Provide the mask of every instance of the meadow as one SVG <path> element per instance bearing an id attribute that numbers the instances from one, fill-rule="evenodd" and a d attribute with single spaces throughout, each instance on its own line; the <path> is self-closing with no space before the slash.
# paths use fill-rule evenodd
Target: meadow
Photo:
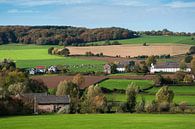
<path id="1" fill-rule="evenodd" d="M 104 87 L 111 90 L 116 89 L 125 89 L 127 88 L 129 84 L 133 83 L 141 88 L 141 89 L 146 88 L 153 86 L 154 82 L 150 80 L 134 80 L 118 79 L 108 79 L 110 80 L 106 80 L 100 83 L 99 85 L 100 87 Z"/>
<path id="2" fill-rule="evenodd" d="M 81 59 L 73 57 L 64 57 L 53 55 L 49 55 L 47 52 L 48 48 L 52 46 L 46 45 L 39 45 L 41 46 L 35 45 L 18 45 L 12 44 L 10 45 L 1 45 L 0 48 L 0 60 L 2 60 L 5 58 L 14 60 L 16 63 L 17 67 L 22 68 L 29 68 L 34 67 L 40 65 L 46 66 L 55 65 L 69 65 L 70 71 L 77 72 L 89 72 L 94 71 L 101 72 L 103 69 L 102 65 L 106 62 L 101 61 L 97 61 L 91 60 Z M 84 65 L 91 65 L 88 67 L 81 67 Z M 53 46 L 56 47 L 61 47 L 59 46 Z"/>
<path id="3" fill-rule="evenodd" d="M 135 82 L 133 83 L 141 88 L 141 89 L 146 88 L 153 86 L 154 82 L 150 80 L 134 80 L 116 79 L 108 79 L 110 80 L 106 80 L 100 83 L 99 86 L 102 87 L 112 90 L 115 89 L 121 89 L 125 90 L 130 83 L 133 82 Z M 187 102 L 188 105 L 195 105 L 195 86 L 170 86 L 170 90 L 173 90 L 174 93 L 174 95 L 175 93 L 173 102 L 179 104 L 179 103 L 184 101 Z M 161 88 L 158 87 L 153 87 L 150 89 L 144 91 L 146 92 L 142 93 L 139 93 L 137 96 L 137 100 L 138 102 L 141 101 L 142 96 L 146 101 L 146 102 L 150 102 L 154 100 L 155 100 L 155 96 L 156 92 Z M 125 102 L 126 100 L 126 95 L 121 93 L 107 93 L 109 94 L 105 94 L 108 100 L 118 101 Z"/>
<path id="4" fill-rule="evenodd" d="M 151 44 L 158 43 L 165 44 L 169 43 L 180 44 L 188 44 L 193 45 L 195 44 L 195 40 L 192 40 L 192 36 L 150 36 L 144 35 L 146 36 L 143 36 L 136 38 L 129 39 L 117 40 L 118 41 L 122 44 L 140 44 L 147 43 Z M 87 44 L 98 44 L 100 45 L 105 43 L 105 41 L 101 41 L 97 42 L 92 42 Z M 112 40 L 111 41 L 112 43 Z"/>
<path id="5" fill-rule="evenodd" d="M 172 114 L 71 114 L 67 115 L 52 115 L 30 116 L 20 116 L 12 117 L 0 118 L 0 127 L 3 129 L 37 129 L 63 129 L 61 128 L 70 129 L 78 129 L 76 128 L 83 129 L 137 129 L 194 129 L 195 125 L 195 115 Z"/>

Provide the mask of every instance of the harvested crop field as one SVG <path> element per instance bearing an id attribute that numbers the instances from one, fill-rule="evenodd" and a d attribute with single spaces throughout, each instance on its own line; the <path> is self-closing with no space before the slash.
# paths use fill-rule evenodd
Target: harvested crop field
<path id="1" fill-rule="evenodd" d="M 65 80 L 69 81 L 73 79 L 73 76 L 35 76 L 31 78 L 37 80 L 42 80 L 47 87 L 49 88 L 53 88 L 57 87 L 60 82 Z M 85 80 L 85 82 L 79 87 L 82 89 L 83 89 L 91 85 L 96 84 L 106 79 L 106 77 L 104 76 L 84 76 Z"/>
<path id="2" fill-rule="evenodd" d="M 80 47 L 68 47 L 68 48 L 70 51 L 71 55 L 85 54 L 87 52 L 91 51 L 91 52 L 96 54 L 97 53 L 104 53 L 104 55 L 110 56 L 114 56 L 119 55 L 122 57 L 130 56 L 133 57 L 141 55 L 160 55 L 165 54 L 176 55 L 183 54 L 189 51 L 190 45 L 182 45 L 184 44 L 178 45 L 179 44 L 175 45 L 173 44 L 161 45 L 159 44 L 147 46 L 138 45 L 134 44 L 136 45 L 118 45 L 102 46 L 98 46 Z"/>

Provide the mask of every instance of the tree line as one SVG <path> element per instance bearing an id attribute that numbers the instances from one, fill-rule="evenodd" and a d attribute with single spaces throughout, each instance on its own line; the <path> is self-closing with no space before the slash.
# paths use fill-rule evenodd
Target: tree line
<path id="1" fill-rule="evenodd" d="M 143 31 L 137 32 L 141 35 L 148 35 L 155 36 L 160 35 L 158 36 L 163 35 L 178 36 L 195 36 L 195 31 L 194 33 L 186 32 L 174 32 L 167 29 L 162 29 L 164 30 L 160 30 L 154 31 L 156 30 L 148 31 Z"/>
<path id="2" fill-rule="evenodd" d="M 132 38 L 137 37 L 137 36 L 136 32 L 126 29 L 113 27 L 111 28 L 101 28 L 91 29 L 78 27 L 64 26 L 0 26 L 0 44 L 17 43 L 29 44 L 48 45 L 74 45 L 83 44 L 87 42 L 91 42 L 107 40 L 114 40 Z"/>

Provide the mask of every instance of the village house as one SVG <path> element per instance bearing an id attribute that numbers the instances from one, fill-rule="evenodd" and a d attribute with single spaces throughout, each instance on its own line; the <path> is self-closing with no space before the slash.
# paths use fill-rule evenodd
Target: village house
<path id="1" fill-rule="evenodd" d="M 59 111 L 62 108 L 64 108 L 66 113 L 69 113 L 70 103 L 70 98 L 67 94 L 67 96 L 61 96 L 49 95 L 46 93 L 27 93 L 22 95 L 24 99 L 28 99 L 33 101 L 33 109 L 35 114 L 42 113 L 42 112 L 46 113 L 50 113 Z"/>
<path id="2" fill-rule="evenodd" d="M 105 64 L 103 67 L 105 75 L 106 74 L 111 74 L 112 72 L 111 65 L 109 64 Z"/>
<path id="3" fill-rule="evenodd" d="M 46 73 L 46 67 L 44 66 L 37 66 L 34 68 L 29 69 L 29 74 L 32 75 L 38 74 L 42 74 Z"/>
<path id="4" fill-rule="evenodd" d="M 113 67 L 114 68 L 115 68 L 113 71 L 115 71 L 119 73 L 123 73 L 129 70 L 128 69 L 128 68 L 133 69 L 134 69 L 134 63 L 136 62 L 133 61 L 121 61 L 123 62 L 119 62 L 115 64 L 117 66 Z M 109 74 L 113 73 L 112 72 L 112 68 L 112 64 L 105 64 L 104 67 L 104 73 Z M 133 64 L 131 63 L 133 62 Z"/>
<path id="5" fill-rule="evenodd" d="M 191 72 L 191 69 L 188 65 L 187 68 L 183 70 L 181 69 L 180 68 L 178 63 L 176 62 L 166 62 L 162 63 L 159 63 L 154 65 L 152 62 L 150 69 L 150 73 L 164 72 L 168 72 L 172 73 L 180 71 L 189 72 Z"/>
<path id="6" fill-rule="evenodd" d="M 47 70 L 49 73 L 58 73 L 59 70 L 58 70 L 56 66 L 49 66 Z"/>

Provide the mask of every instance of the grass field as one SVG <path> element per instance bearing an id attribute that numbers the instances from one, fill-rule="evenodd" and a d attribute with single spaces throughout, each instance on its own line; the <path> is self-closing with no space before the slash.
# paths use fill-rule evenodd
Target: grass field
<path id="1" fill-rule="evenodd" d="M 175 95 L 174 98 L 173 102 L 178 104 L 183 101 L 184 101 L 189 105 L 193 105 L 194 107 L 195 103 L 195 96 L 187 95 L 186 96 L 182 95 Z M 125 102 L 126 100 L 126 95 L 124 94 L 115 93 L 113 94 L 106 94 L 107 99 L 109 100 L 118 101 Z M 138 94 L 137 97 L 137 102 L 141 101 L 142 96 L 146 101 L 146 102 L 150 102 L 154 100 L 155 100 L 155 95 L 142 94 Z"/>
<path id="2" fill-rule="evenodd" d="M 192 95 L 195 95 L 195 86 L 170 86 L 169 89 L 174 91 L 175 94 L 182 95 L 190 95 L 188 94 Z M 155 87 L 147 91 L 148 92 L 152 94 L 154 94 L 160 89 L 157 87 Z"/>
<path id="3" fill-rule="evenodd" d="M 71 57 L 64 57 L 52 55 L 50 55 L 47 53 L 47 49 L 51 46 L 47 46 L 41 45 L 43 46 L 31 45 L 15 45 L 11 44 L 13 45 L 1 45 L 0 48 L 0 60 L 4 59 L 5 58 L 11 59 L 15 61 L 16 61 L 17 67 L 23 68 L 34 67 L 38 65 L 50 66 L 51 65 L 70 65 L 70 69 L 70 71 L 79 72 L 98 71 L 102 71 L 103 69 L 102 65 L 106 62 L 101 61 L 87 60 Z M 95 67 L 84 67 L 78 66 L 78 68 L 72 67 L 71 66 L 72 65 L 87 65 L 89 64 Z"/>
<path id="4" fill-rule="evenodd" d="M 192 37 L 190 36 L 140 36 L 142 37 L 130 39 L 118 40 L 121 44 L 141 44 L 145 43 L 145 42 L 150 44 L 153 43 L 151 44 L 156 43 L 171 43 L 184 44 L 188 44 L 193 45 L 195 44 L 195 40 L 191 40 Z M 100 41 L 98 42 L 94 42 L 88 44 L 102 44 L 106 41 Z"/>
<path id="5" fill-rule="evenodd" d="M 126 89 L 129 83 L 133 82 L 138 86 L 140 86 L 140 88 L 147 88 L 153 85 L 153 81 L 147 80 L 134 80 L 116 79 L 111 79 L 103 81 L 99 85 L 100 87 L 104 87 L 112 90 L 113 89 Z M 170 90 L 173 90 L 174 93 L 174 95 L 175 93 L 173 102 L 177 103 L 178 104 L 183 101 L 187 102 L 188 105 L 195 105 L 195 86 L 170 86 Z M 151 102 L 149 101 L 155 100 L 155 95 L 156 93 L 159 89 L 159 87 L 153 87 L 153 88 L 146 91 L 145 92 L 147 93 L 139 93 L 137 96 L 137 101 L 139 101 L 141 100 L 141 96 L 145 98 L 146 102 Z M 105 94 L 108 100 L 118 101 L 125 102 L 126 100 L 126 96 L 125 94 L 117 93 L 110 94 L 112 93 L 108 94 Z"/>
<path id="6" fill-rule="evenodd" d="M 195 115 L 171 114 L 90 114 L 92 115 L 86 114 L 80 115 L 76 114 L 78 115 L 53 115 L 31 116 L 22 116 L 14 117 L 0 118 L 0 125 L 1 129 L 194 129 L 195 125 Z"/>
<path id="7" fill-rule="evenodd" d="M 128 85 L 132 83 L 133 82 L 138 86 L 141 88 L 147 88 L 153 85 L 153 81 L 149 80 L 133 80 L 117 79 L 110 79 L 105 81 L 104 81 L 99 84 L 100 87 L 104 87 L 112 90 L 113 89 L 126 89 Z"/>

